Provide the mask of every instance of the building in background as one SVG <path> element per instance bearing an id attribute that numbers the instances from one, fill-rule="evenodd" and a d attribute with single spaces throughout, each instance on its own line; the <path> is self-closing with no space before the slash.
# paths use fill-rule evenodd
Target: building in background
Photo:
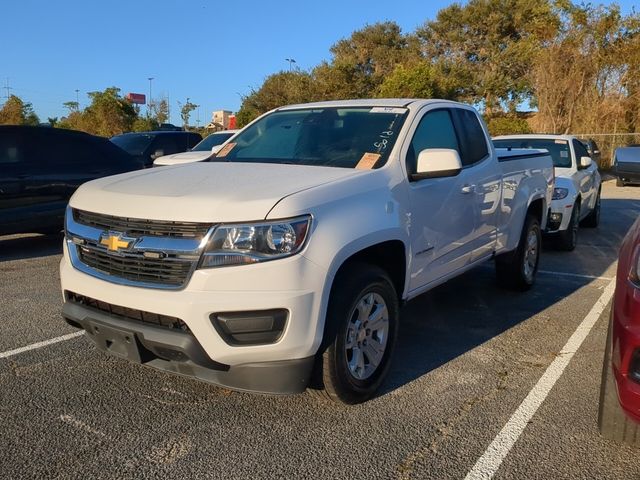
<path id="1" fill-rule="evenodd" d="M 234 114 L 230 111 L 224 110 L 213 111 L 211 122 L 206 126 L 206 129 L 216 131 L 232 129 L 236 129 L 236 118 Z"/>

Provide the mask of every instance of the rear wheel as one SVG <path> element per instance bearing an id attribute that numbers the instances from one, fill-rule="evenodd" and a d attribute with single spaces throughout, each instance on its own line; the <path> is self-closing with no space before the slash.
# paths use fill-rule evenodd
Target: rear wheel
<path id="1" fill-rule="evenodd" d="M 528 214 L 526 218 L 525 223 L 518 246 L 515 251 L 504 254 L 496 258 L 496 273 L 499 284 L 507 288 L 519 290 L 528 290 L 534 283 L 538 267 L 541 244 L 541 232 L 539 220 L 533 214 Z"/>
<path id="2" fill-rule="evenodd" d="M 363 264 L 355 264 L 337 278 L 330 298 L 327 316 L 329 341 L 331 342 L 318 360 L 315 385 L 324 388 L 324 396 L 339 403 L 352 404 L 360 403 L 372 397 L 384 379 L 388 371 L 397 336 L 399 320 L 399 301 L 393 284 L 385 271 L 375 266 Z"/>
<path id="3" fill-rule="evenodd" d="M 594 228 L 598 227 L 600 219 L 601 207 L 601 193 L 602 192 L 598 191 L 594 207 L 587 217 L 581 222 L 581 225 L 588 228 Z"/>
<path id="4" fill-rule="evenodd" d="M 566 230 L 562 231 L 558 233 L 558 247 L 562 250 L 569 251 L 573 251 L 577 244 L 577 240 L 579 224 L 580 207 L 580 203 L 576 201 L 573 208 L 571 218 Z"/>
<path id="5" fill-rule="evenodd" d="M 616 185 L 619 186 L 624 187 L 625 185 L 624 181 L 622 179 L 618 178 L 616 180 Z"/>

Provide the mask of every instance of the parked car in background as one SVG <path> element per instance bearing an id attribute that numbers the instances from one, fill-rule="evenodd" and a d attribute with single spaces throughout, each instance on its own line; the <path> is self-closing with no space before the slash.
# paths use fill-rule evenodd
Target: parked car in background
<path id="1" fill-rule="evenodd" d="M 583 143 L 575 137 L 566 135 L 544 135 L 531 134 L 527 135 L 498 136 L 494 138 L 494 145 L 498 148 L 531 148 L 548 150 L 553 160 L 555 169 L 555 186 L 546 233 L 552 235 L 561 249 L 571 251 L 576 247 L 579 225 L 594 228 L 599 224 L 601 205 L 601 178 L 596 164 L 589 155 Z"/>
<path id="2" fill-rule="evenodd" d="M 443 100 L 372 99 L 295 105 L 268 112 L 237 134 L 211 161 L 99 180 L 83 187 L 72 199 L 66 216 L 67 238 L 60 272 L 65 303 L 62 315 L 71 326 L 86 329 L 97 348 L 132 361 L 241 390 L 274 393 L 299 393 L 309 386 L 324 388 L 329 399 L 356 404 L 370 398 L 385 378 L 398 335 L 400 304 L 490 259 L 495 259 L 498 282 L 510 288 L 525 290 L 534 284 L 540 253 L 540 243 L 553 188 L 553 162 L 545 150 L 496 151 L 478 113 L 470 106 Z"/>
<path id="3" fill-rule="evenodd" d="M 207 160 L 220 149 L 222 145 L 240 130 L 225 130 L 210 134 L 194 147 L 190 151 L 162 156 L 153 161 L 153 166 L 162 166 L 173 165 L 196 162 Z"/>
<path id="4" fill-rule="evenodd" d="M 161 131 L 126 133 L 112 137 L 111 141 L 119 147 L 126 151 L 131 155 L 141 160 L 146 168 L 152 166 L 154 160 L 163 156 L 178 153 L 184 152 L 192 148 L 202 140 L 202 136 L 196 132 L 178 131 L 172 131 Z"/>
<path id="5" fill-rule="evenodd" d="M 617 148 L 614 154 L 613 172 L 617 178 L 617 186 L 624 186 L 628 184 L 636 184 L 640 183 L 640 146 L 629 146 Z"/>
<path id="6" fill-rule="evenodd" d="M 142 164 L 107 139 L 76 131 L 44 127 L 16 126 L 0 126 L 0 235 L 31 232 L 42 233 L 59 232 L 63 227 L 64 212 L 69 199 L 79 185 L 87 181 L 106 176 L 141 169 Z"/>
<path id="7" fill-rule="evenodd" d="M 603 365 L 598 422 L 602 434 L 617 441 L 640 445 L 640 217 L 630 229 L 622 243 L 618 261 L 615 291 L 612 304 Z"/>
<path id="8" fill-rule="evenodd" d="M 584 139 L 579 141 L 582 142 L 593 161 L 596 163 L 596 167 L 600 165 L 601 155 L 601 151 L 594 139 Z"/>

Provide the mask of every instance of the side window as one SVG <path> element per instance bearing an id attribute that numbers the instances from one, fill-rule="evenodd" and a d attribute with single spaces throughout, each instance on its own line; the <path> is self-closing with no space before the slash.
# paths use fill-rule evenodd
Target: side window
<path id="1" fill-rule="evenodd" d="M 177 139 L 174 135 L 159 135 L 155 140 L 153 148 L 151 150 L 151 154 L 153 154 L 160 149 L 163 153 L 163 155 L 167 155 L 182 152 L 187 148 L 180 148 Z"/>
<path id="2" fill-rule="evenodd" d="M 460 140 L 461 152 L 461 159 L 463 166 L 471 165 L 484 159 L 489 153 L 486 136 L 477 115 L 471 110 L 457 108 L 453 110 L 456 127 Z"/>
<path id="3" fill-rule="evenodd" d="M 590 158 L 590 155 L 584 146 L 581 142 L 574 139 L 572 143 L 573 143 L 574 151 L 575 151 L 576 161 L 579 162 L 580 158 L 583 156 L 589 156 Z"/>
<path id="4" fill-rule="evenodd" d="M 458 141 L 449 110 L 445 109 L 431 111 L 425 114 L 421 120 L 415 132 L 408 150 L 406 160 L 408 173 L 412 174 L 416 172 L 418 155 L 422 150 L 432 148 L 443 148 L 456 150 L 460 153 Z"/>
<path id="5" fill-rule="evenodd" d="M 6 132 L 0 136 L 0 165 L 7 165 L 16 164 L 25 160 L 25 154 L 22 143 L 22 133 Z"/>

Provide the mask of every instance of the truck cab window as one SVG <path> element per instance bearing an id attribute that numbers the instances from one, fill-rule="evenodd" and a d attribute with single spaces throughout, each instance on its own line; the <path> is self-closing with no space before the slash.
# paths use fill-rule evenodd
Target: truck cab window
<path id="1" fill-rule="evenodd" d="M 425 114 L 421 120 L 415 132 L 408 150 L 406 158 L 407 171 L 410 175 L 416 172 L 417 164 L 417 156 L 423 149 L 438 148 L 453 149 L 460 153 L 460 149 L 450 113 L 448 109 L 441 109 L 431 111 Z"/>

